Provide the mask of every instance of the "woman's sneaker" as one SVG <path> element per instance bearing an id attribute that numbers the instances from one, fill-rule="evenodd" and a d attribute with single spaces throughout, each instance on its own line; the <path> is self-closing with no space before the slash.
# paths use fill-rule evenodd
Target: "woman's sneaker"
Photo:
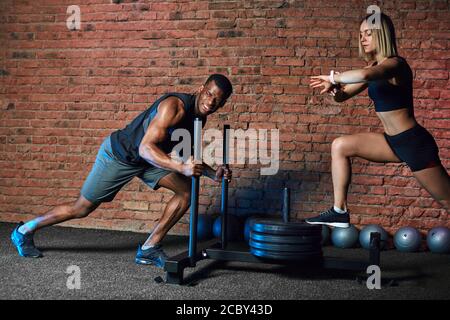
<path id="1" fill-rule="evenodd" d="M 163 250 L 161 245 L 159 244 L 154 246 L 147 249 L 143 250 L 139 244 L 138 249 L 135 259 L 135 262 L 138 264 L 150 265 L 154 265 L 160 268 L 164 268 L 164 265 L 167 259 L 167 256 Z"/>
<path id="2" fill-rule="evenodd" d="M 17 230 L 24 224 L 21 221 L 16 228 L 15 228 L 11 234 L 11 240 L 16 248 L 20 256 L 25 257 L 35 258 L 39 258 L 43 256 L 41 252 L 35 247 L 33 238 L 33 234 L 28 234 L 24 235 Z"/>
<path id="3" fill-rule="evenodd" d="M 306 222 L 310 224 L 319 224 L 343 228 L 348 228 L 350 225 L 350 220 L 348 212 L 343 213 L 339 213 L 334 210 L 332 206 L 330 209 L 326 211 L 315 217 L 305 219 L 305 223 Z"/>

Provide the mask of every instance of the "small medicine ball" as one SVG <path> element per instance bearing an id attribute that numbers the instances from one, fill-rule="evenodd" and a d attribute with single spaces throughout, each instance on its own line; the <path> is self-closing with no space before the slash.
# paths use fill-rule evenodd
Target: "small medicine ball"
<path id="1" fill-rule="evenodd" d="M 334 246 L 340 248 L 349 248 L 354 247 L 358 240 L 358 236 L 359 232 L 357 228 L 353 225 L 351 225 L 347 228 L 339 228 L 337 227 L 333 228 L 331 235 L 331 239 Z"/>
<path id="2" fill-rule="evenodd" d="M 405 252 L 416 252 L 420 248 L 421 242 L 421 236 L 420 232 L 416 229 L 412 227 L 402 227 L 395 233 L 394 238 L 394 245 L 398 251 Z"/>
<path id="3" fill-rule="evenodd" d="M 330 228 L 326 225 L 322 225 L 322 238 L 321 242 L 322 246 L 324 246 L 328 244 L 330 239 Z"/>
<path id="4" fill-rule="evenodd" d="M 380 249 L 383 249 L 386 245 L 386 243 L 388 239 L 388 235 L 386 231 L 380 226 L 375 224 L 371 224 L 364 227 L 361 231 L 359 235 L 359 241 L 362 247 L 366 249 L 370 249 L 370 235 L 372 232 L 376 232 L 380 233 Z"/>
<path id="5" fill-rule="evenodd" d="M 450 229 L 446 227 L 442 226 L 433 228 L 428 232 L 427 239 L 427 245 L 431 252 L 436 253 L 450 253 Z"/>

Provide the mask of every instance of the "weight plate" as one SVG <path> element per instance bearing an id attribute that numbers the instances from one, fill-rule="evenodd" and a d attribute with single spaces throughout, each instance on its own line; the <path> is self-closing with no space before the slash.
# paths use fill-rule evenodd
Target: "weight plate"
<path id="1" fill-rule="evenodd" d="M 295 235 L 293 236 L 307 235 L 311 236 L 316 235 L 321 235 L 322 226 L 318 225 L 312 225 L 302 222 L 294 222 L 296 221 L 285 223 L 282 221 L 267 220 L 261 219 L 256 219 L 250 223 L 250 227 L 252 231 L 268 234 L 279 235 Z"/>
<path id="2" fill-rule="evenodd" d="M 320 261 L 322 258 L 322 252 L 312 253 L 302 253 L 282 252 L 270 251 L 262 250 L 254 248 L 250 248 L 250 252 L 254 255 L 261 258 L 265 258 L 278 260 L 291 261 Z"/>
<path id="3" fill-rule="evenodd" d="M 317 244 L 282 244 L 262 242 L 257 241 L 250 239 L 249 244 L 252 248 L 259 249 L 267 251 L 274 251 L 304 253 L 316 253 L 321 251 L 321 247 L 320 242 Z"/>
<path id="4" fill-rule="evenodd" d="M 274 235 L 251 231 L 250 234 L 250 239 L 258 241 L 281 244 L 283 243 L 298 244 L 321 244 L 321 235 L 304 235 L 300 236 L 288 235 Z"/>

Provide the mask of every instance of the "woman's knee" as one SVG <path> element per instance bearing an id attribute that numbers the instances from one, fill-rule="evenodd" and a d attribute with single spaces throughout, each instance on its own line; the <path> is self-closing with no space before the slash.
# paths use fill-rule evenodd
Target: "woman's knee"
<path id="1" fill-rule="evenodd" d="M 346 157 L 352 155 L 351 149 L 351 143 L 349 142 L 347 137 L 339 137 L 335 139 L 332 141 L 331 152 L 333 157 L 342 156 Z"/>

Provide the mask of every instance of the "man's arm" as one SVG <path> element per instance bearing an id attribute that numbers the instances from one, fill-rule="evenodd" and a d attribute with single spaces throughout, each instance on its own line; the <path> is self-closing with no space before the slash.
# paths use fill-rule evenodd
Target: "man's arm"
<path id="1" fill-rule="evenodd" d="M 183 106 L 183 102 L 179 99 L 175 97 L 169 97 L 160 103 L 158 107 L 158 111 L 154 119 L 150 122 L 147 130 L 143 138 L 139 147 L 139 155 L 145 160 L 155 166 L 164 169 L 177 172 L 187 176 L 195 175 L 199 175 L 199 171 L 203 169 L 203 165 L 194 165 L 191 160 L 186 163 L 180 163 L 174 160 L 162 150 L 160 148 L 158 144 L 163 142 L 170 138 L 168 134 L 169 128 L 174 126 L 182 120 L 185 113 Z"/>

